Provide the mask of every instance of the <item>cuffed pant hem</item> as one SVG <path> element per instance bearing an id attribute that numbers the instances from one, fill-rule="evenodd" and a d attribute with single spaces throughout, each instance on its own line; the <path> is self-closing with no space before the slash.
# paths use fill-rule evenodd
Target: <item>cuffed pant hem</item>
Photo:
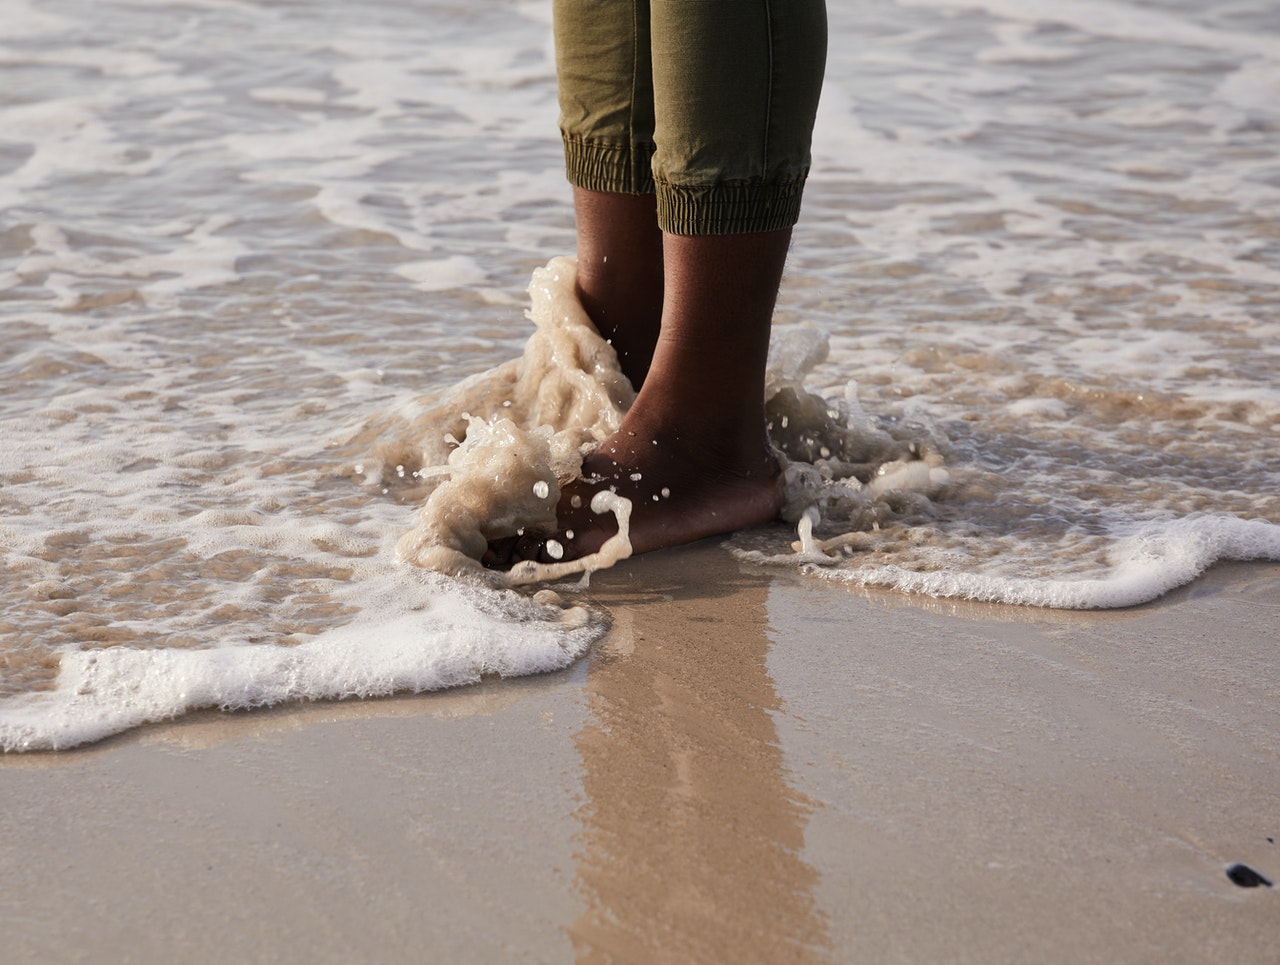
<path id="1" fill-rule="evenodd" d="M 794 226 L 799 218 L 805 177 L 776 183 L 730 182 L 702 187 L 693 187 L 660 182 L 656 184 L 658 224 L 664 232 L 677 235 L 735 234 L 778 230 Z"/>
<path id="2" fill-rule="evenodd" d="M 572 185 L 586 190 L 630 194 L 651 194 L 656 191 L 652 172 L 652 149 L 645 145 L 640 145 L 633 149 L 623 145 L 603 144 L 563 135 L 567 178 Z"/>

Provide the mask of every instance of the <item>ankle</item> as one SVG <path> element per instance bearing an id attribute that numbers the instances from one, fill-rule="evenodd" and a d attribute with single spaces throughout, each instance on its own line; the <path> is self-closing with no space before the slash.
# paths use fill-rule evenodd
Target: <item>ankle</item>
<path id="1" fill-rule="evenodd" d="M 642 385 L 650 368 L 661 325 L 662 298 L 660 280 L 656 286 L 636 277 L 614 277 L 607 273 L 597 276 L 580 274 L 576 286 L 578 299 L 600 335 L 614 348 L 621 369 L 637 390 Z"/>
<path id="2" fill-rule="evenodd" d="M 751 416 L 744 418 L 741 411 L 698 412 L 696 417 L 677 407 L 661 407 L 655 412 L 641 404 L 633 406 L 617 432 L 600 446 L 597 454 L 625 470 L 642 469 L 646 466 L 662 465 L 711 476 L 751 479 L 776 474 L 778 466 L 761 413 L 758 420 Z"/>

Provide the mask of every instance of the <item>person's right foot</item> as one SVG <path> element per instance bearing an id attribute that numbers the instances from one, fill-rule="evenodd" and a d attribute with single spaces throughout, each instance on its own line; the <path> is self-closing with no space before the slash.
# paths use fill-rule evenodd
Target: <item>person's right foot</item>
<path id="1" fill-rule="evenodd" d="M 627 419 L 617 433 L 584 459 L 581 478 L 564 485 L 557 509 L 557 531 L 550 533 L 530 533 L 493 542 L 482 562 L 492 569 L 506 569 L 523 560 L 550 563 L 578 559 L 595 552 L 619 529 L 613 514 L 596 515 L 590 508 L 593 495 L 608 488 L 632 502 L 629 536 L 633 554 L 667 548 L 765 523 L 776 518 L 782 504 L 781 470 L 773 453 L 763 446 L 733 453 L 712 450 L 686 451 L 673 434 L 651 433 L 628 428 L 629 423 L 641 421 Z"/>
<path id="2" fill-rule="evenodd" d="M 659 326 L 649 335 L 635 334 L 636 346 L 656 338 L 642 386 L 617 431 L 584 460 L 582 478 L 566 485 L 557 507 L 557 532 L 525 534 L 490 544 L 481 562 L 501 570 L 521 561 L 561 562 L 579 559 L 598 551 L 617 530 L 615 518 L 591 512 L 592 497 L 609 490 L 631 502 L 629 536 L 632 553 L 671 547 L 775 519 L 783 503 L 781 470 L 767 437 L 762 393 L 772 314 L 790 237 L 790 229 L 726 235 L 661 235 L 662 248 L 645 273 L 612 263 L 610 232 L 598 223 L 606 213 L 639 219 L 643 205 L 578 190 L 580 253 L 578 286 L 590 315 L 590 292 L 609 294 L 607 279 L 638 285 L 648 299 L 661 298 L 661 317 L 647 319 Z M 607 338 L 610 321 L 592 316 Z M 610 295 L 609 303 L 625 313 L 627 304 Z"/>

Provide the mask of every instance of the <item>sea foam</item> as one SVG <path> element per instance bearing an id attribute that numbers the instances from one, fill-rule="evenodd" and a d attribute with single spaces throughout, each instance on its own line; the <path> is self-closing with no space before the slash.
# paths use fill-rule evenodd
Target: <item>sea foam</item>
<path id="1" fill-rule="evenodd" d="M 492 372 L 511 374 L 527 333 L 519 291 L 533 266 L 574 245 L 570 191 L 564 180 L 546 4 L 198 4 L 74 0 L 56 16 L 25 0 L 8 0 L 0 98 L 0 274 L 6 339 L 0 350 L 0 568 L 1 699 L 12 747 L 33 739 L 36 719 L 49 747 L 190 707 L 442 685 L 497 666 L 547 668 L 579 651 L 593 631 L 551 611 L 506 609 L 505 596 L 393 563 L 396 544 L 450 472 L 450 442 L 468 435 L 464 412 L 494 425 Z M 1269 0 L 1215 6 L 1111 0 L 907 0 L 875 5 L 829 4 L 832 38 L 810 178 L 778 305 L 770 380 L 772 437 L 788 462 L 787 523 L 809 526 L 810 546 L 781 524 L 732 537 L 734 550 L 827 579 L 1044 606 L 1123 606 L 1156 596 L 1221 558 L 1274 559 L 1279 490 L 1275 225 L 1280 214 L 1274 147 L 1280 50 Z M 457 619 L 442 602 L 464 592 L 478 615 Z M 166 694 L 162 667 L 203 682 Z M 436 406 L 453 385 L 455 410 Z"/>
<path id="2" fill-rule="evenodd" d="M 1153 601 L 1173 589 L 1188 584 L 1214 563 L 1229 560 L 1280 560 L 1280 526 L 1263 520 L 1247 520 L 1226 516 L 1198 516 L 1145 524 L 1130 536 L 1118 539 L 1110 554 L 1114 564 L 1108 573 L 1091 579 L 1020 578 L 973 571 L 946 570 L 912 571 L 893 564 L 831 569 L 832 558 L 815 567 L 813 555 L 805 556 L 806 571 L 835 582 L 884 587 L 928 596 L 1061 609 L 1104 609 L 1129 607 Z"/>
<path id="3" fill-rule="evenodd" d="M 0 704 L 0 749 L 7 751 L 55 750 L 94 741 L 144 723 L 165 720 L 199 708 L 240 710 L 299 700 L 362 698 L 429 691 L 476 683 L 487 675 L 518 676 L 562 669 L 577 659 L 604 630 L 584 609 L 542 605 L 513 594 L 485 595 L 482 591 L 446 585 L 440 580 L 428 606 L 406 612 L 389 595 L 357 622 L 321 633 L 295 646 L 268 644 L 224 646 L 202 649 L 117 647 L 63 652 L 53 689 L 13 697 Z"/>

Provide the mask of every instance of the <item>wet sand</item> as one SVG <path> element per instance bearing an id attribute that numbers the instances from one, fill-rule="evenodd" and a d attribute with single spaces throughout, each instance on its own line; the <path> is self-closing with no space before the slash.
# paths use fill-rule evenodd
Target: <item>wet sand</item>
<path id="1" fill-rule="evenodd" d="M 714 543 L 634 559 L 596 577 L 589 597 L 612 612 L 615 629 L 588 657 L 563 673 L 416 697 L 290 707 L 230 715 L 208 712 L 141 729 L 81 751 L 0 758 L 0 862 L 4 870 L 6 961 L 634 962 L 1275 962 L 1280 940 L 1280 888 L 1238 888 L 1224 870 L 1241 861 L 1280 884 L 1280 565 L 1224 565 L 1156 604 L 1121 612 L 1065 613 L 938 601 L 839 588 L 741 566 Z"/>

